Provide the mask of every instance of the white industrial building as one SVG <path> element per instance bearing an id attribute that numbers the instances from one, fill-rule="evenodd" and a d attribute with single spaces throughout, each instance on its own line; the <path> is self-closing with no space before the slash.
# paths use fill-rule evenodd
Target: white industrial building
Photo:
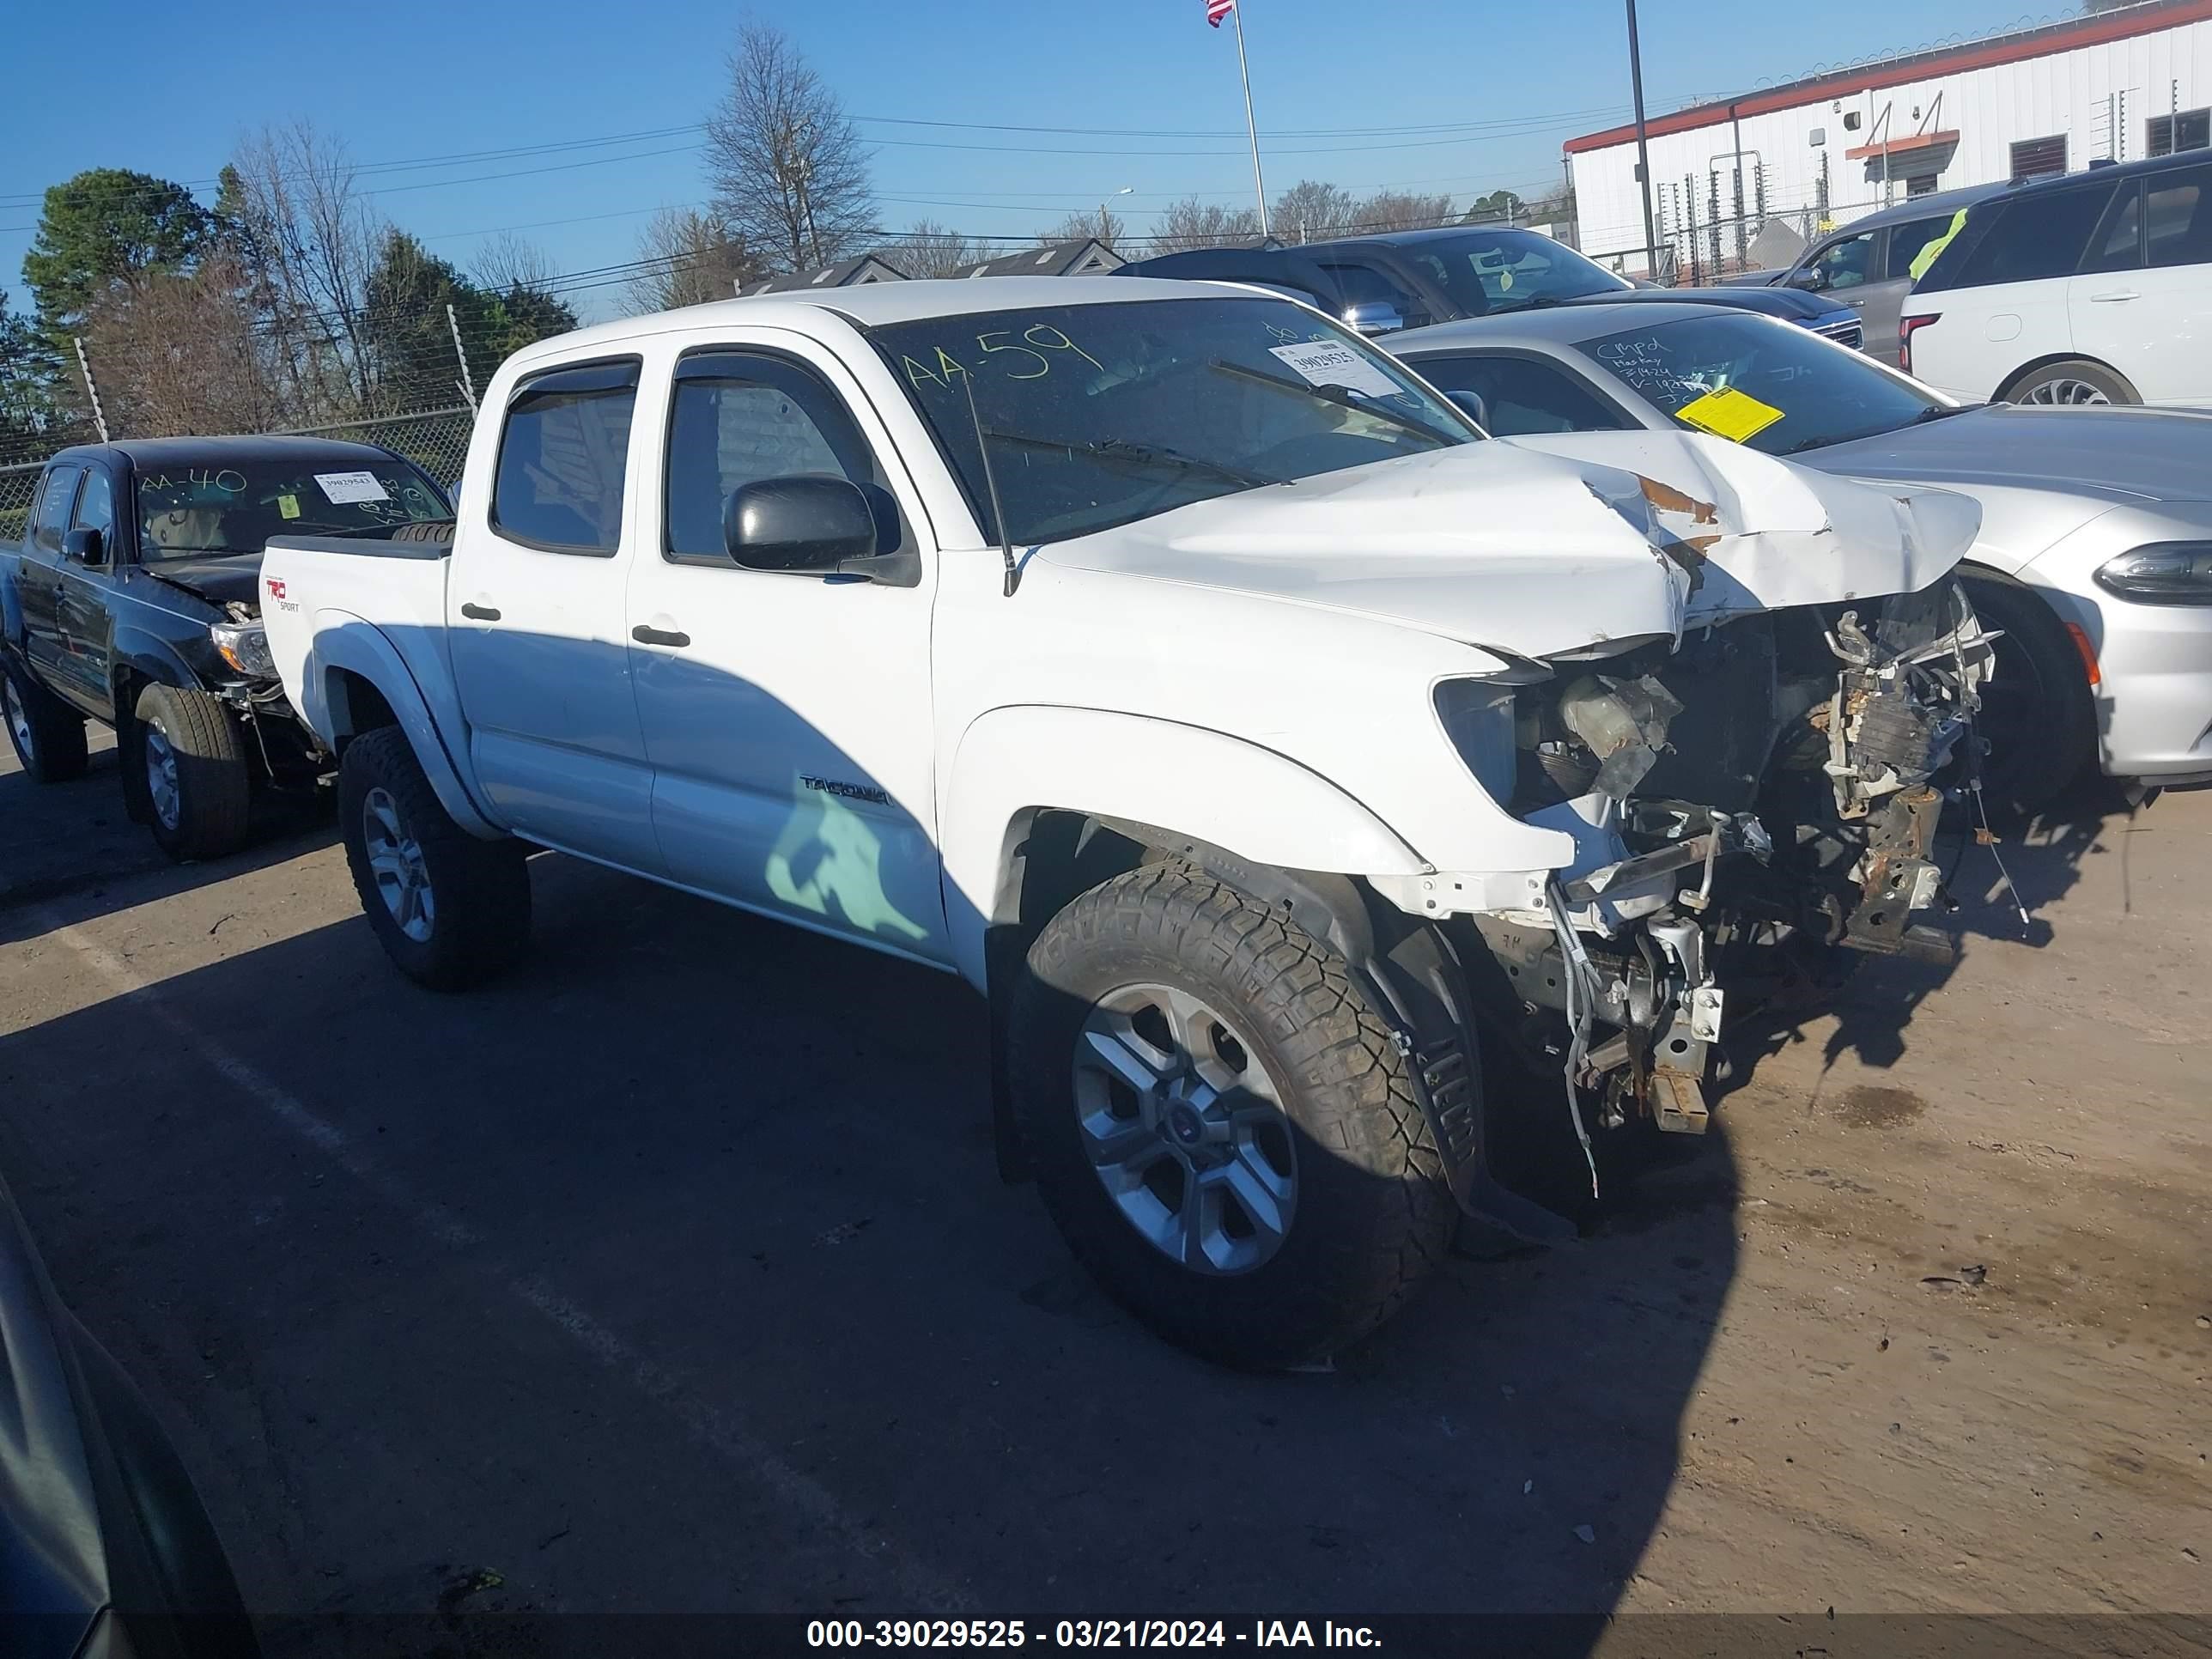
<path id="1" fill-rule="evenodd" d="M 1646 132 L 1662 270 L 1671 252 L 1684 274 L 1705 277 L 1757 262 L 1749 245 L 1769 223 L 1790 226 L 1802 236 L 1914 195 L 2083 168 L 2103 157 L 2122 161 L 2212 144 L 2212 0 L 2146 0 L 2018 31 L 1844 69 L 1648 117 Z M 1565 144 L 1583 251 L 1635 274 L 1649 269 L 1633 125 L 1577 137 Z"/>

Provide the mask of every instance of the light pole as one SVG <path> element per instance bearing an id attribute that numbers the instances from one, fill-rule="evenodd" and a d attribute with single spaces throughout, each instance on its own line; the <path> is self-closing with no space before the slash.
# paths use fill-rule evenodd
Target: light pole
<path id="1" fill-rule="evenodd" d="M 1099 209 L 1099 228 L 1098 239 L 1102 244 L 1111 246 L 1111 240 L 1109 234 L 1109 211 L 1106 201 L 1102 201 Z M 1133 188 L 1126 186 L 1110 193 L 1109 199 L 1114 199 L 1133 193 Z"/>
<path id="2" fill-rule="evenodd" d="M 1626 0 L 1627 30 L 1632 73 L 1632 95 L 1638 146 L 1638 168 L 1647 241 L 1646 245 L 1648 272 L 1655 282 L 1659 278 L 1655 217 L 1649 166 L 1646 123 L 1640 64 L 1640 50 L 1636 11 L 1636 0 Z"/>

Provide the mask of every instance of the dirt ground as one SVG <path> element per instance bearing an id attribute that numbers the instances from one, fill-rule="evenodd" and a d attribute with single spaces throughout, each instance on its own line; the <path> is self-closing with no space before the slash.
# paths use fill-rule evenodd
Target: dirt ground
<path id="1" fill-rule="evenodd" d="M 462 1000 L 418 993 L 390 970 L 358 914 L 327 825 L 279 825 L 240 860 L 177 870 L 122 817 L 110 758 L 86 781 L 47 790 L 0 771 L 0 1159 L 64 1294 L 152 1397 L 201 1486 L 256 1612 L 791 1610 L 871 1619 L 945 1610 L 1108 1617 L 1399 1611 L 1840 1614 L 2212 1613 L 2212 793 L 2086 809 L 2002 848 L 2034 919 L 2023 929 L 1982 849 L 1962 854 L 1966 951 L 1953 969 L 1869 963 L 1832 1011 L 1786 1030 L 1741 1033 L 1717 1132 L 1638 1183 L 1576 1245 L 1451 1266 L 1430 1293 L 1328 1375 L 1233 1377 L 1162 1348 L 1073 1271 L 1030 1192 L 993 1177 L 980 1007 L 956 982 L 550 856 L 535 861 L 538 949 L 514 978 Z"/>

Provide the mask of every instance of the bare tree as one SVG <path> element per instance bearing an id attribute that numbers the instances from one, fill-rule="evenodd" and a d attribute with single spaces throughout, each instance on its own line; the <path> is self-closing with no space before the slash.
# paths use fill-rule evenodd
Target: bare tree
<path id="1" fill-rule="evenodd" d="M 305 119 L 265 128 L 242 143 L 224 173 L 216 213 L 264 321 L 289 392 L 303 420 L 366 412 L 372 399 L 371 377 L 363 347 L 362 317 L 383 228 L 358 185 L 355 169 L 341 142 L 323 137 Z"/>
<path id="2" fill-rule="evenodd" d="M 1261 234 L 1256 210 L 1250 207 L 1231 209 L 1218 204 L 1206 204 L 1194 195 L 1172 204 L 1164 215 L 1158 232 L 1151 239 L 1150 250 L 1157 253 L 1174 252 L 1256 239 Z"/>
<path id="3" fill-rule="evenodd" d="M 479 247 L 470 274 L 486 290 L 502 294 L 515 290 L 538 294 L 547 294 L 562 273 L 539 246 L 509 230 L 489 238 Z"/>
<path id="4" fill-rule="evenodd" d="M 639 247 L 640 270 L 628 283 L 622 300 L 627 313 L 635 315 L 733 297 L 739 284 L 750 283 L 765 273 L 744 241 L 713 215 L 690 209 L 663 209 L 653 216 L 641 234 Z"/>
<path id="5" fill-rule="evenodd" d="M 707 123 L 708 171 L 717 214 L 734 235 L 786 271 L 829 264 L 859 252 L 866 243 L 874 211 L 868 175 L 868 154 L 839 101 L 783 33 L 767 23 L 748 20 L 728 60 L 729 87 Z"/>
<path id="6" fill-rule="evenodd" d="M 1350 193 L 1332 183 L 1304 179 L 1279 197 L 1270 213 L 1275 234 L 1293 242 L 1325 239 L 1340 233 L 1355 222 L 1357 204 Z"/>
<path id="7" fill-rule="evenodd" d="M 96 366 L 104 407 L 112 426 L 135 435 L 189 435 L 260 431 L 283 423 L 284 401 L 270 379 L 248 274 L 227 249 L 205 254 L 193 274 L 153 273 L 110 285 L 87 310 L 84 337 L 86 352 Z"/>
<path id="8" fill-rule="evenodd" d="M 1351 228 L 1364 231 L 1423 228 L 1452 222 L 1455 216 L 1449 196 L 1419 194 L 1384 189 L 1359 200 L 1354 207 Z"/>
<path id="9" fill-rule="evenodd" d="M 904 237 L 878 250 L 878 256 L 908 276 L 918 279 L 957 276 L 995 256 L 992 246 L 926 219 L 917 222 Z"/>
<path id="10" fill-rule="evenodd" d="M 1103 204 L 1094 212 L 1072 212 L 1058 224 L 1037 234 L 1037 243 L 1045 246 L 1094 239 L 1111 249 L 1127 235 L 1125 222 Z"/>

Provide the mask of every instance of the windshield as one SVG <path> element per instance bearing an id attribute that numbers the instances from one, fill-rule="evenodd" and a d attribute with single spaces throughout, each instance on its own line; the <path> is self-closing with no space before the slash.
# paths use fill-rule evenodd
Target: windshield
<path id="1" fill-rule="evenodd" d="M 1770 455 L 1784 455 L 1887 432 L 1955 408 L 1856 353 L 1821 340 L 1804 329 L 1768 319 L 1715 307 L 1709 315 L 1625 330 L 1580 341 L 1578 347 L 1634 392 L 1686 428 L 1728 437 Z"/>
<path id="2" fill-rule="evenodd" d="M 979 450 L 980 424 L 1006 519 L 1003 539 L 1031 545 L 1085 535 L 1207 498 L 1474 441 L 1481 435 L 1465 418 L 1364 342 L 1288 301 L 1226 296 L 981 312 L 871 329 L 871 337 L 921 413 L 990 540 L 1001 540 Z"/>
<path id="3" fill-rule="evenodd" d="M 324 457 L 246 460 L 226 465 L 219 459 L 143 467 L 139 473 L 137 489 L 142 563 L 260 551 L 276 535 L 373 532 L 453 516 L 451 508 L 434 484 L 404 460 L 342 453 Z"/>
<path id="4" fill-rule="evenodd" d="M 1480 231 L 1396 245 L 1393 252 L 1444 290 L 1465 316 L 1503 314 L 1546 302 L 1629 289 L 1633 286 L 1565 245 L 1534 232 L 1504 229 Z"/>

